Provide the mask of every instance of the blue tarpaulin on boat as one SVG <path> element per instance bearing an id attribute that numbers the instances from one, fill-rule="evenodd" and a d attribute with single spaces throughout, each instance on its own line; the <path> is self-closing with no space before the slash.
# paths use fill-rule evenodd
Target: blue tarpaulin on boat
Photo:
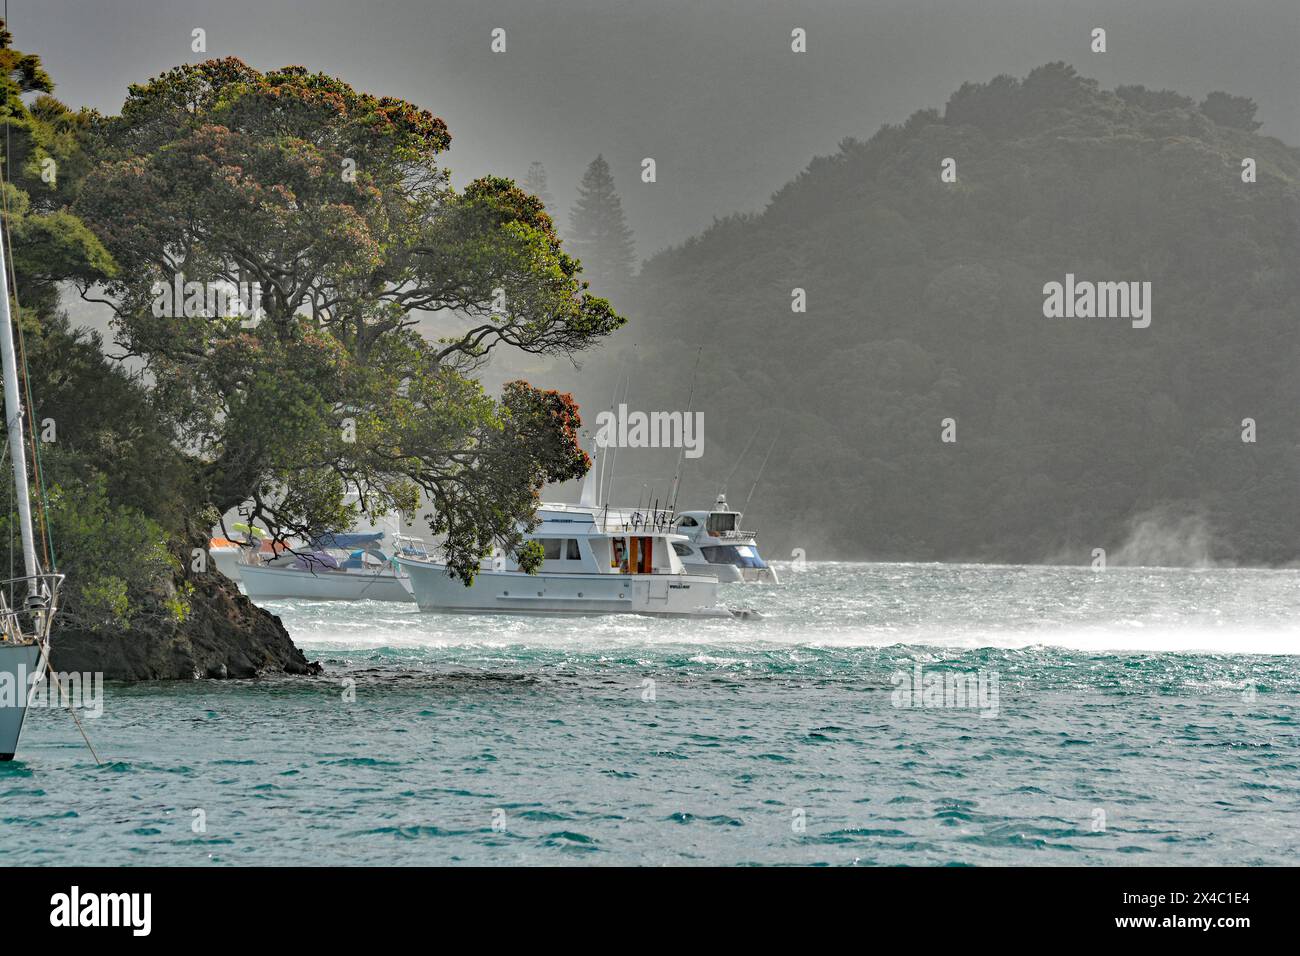
<path id="1" fill-rule="evenodd" d="M 336 569 L 340 566 L 335 557 L 326 552 L 316 551 L 311 553 L 299 554 L 295 556 L 294 567 L 307 570 Z"/>

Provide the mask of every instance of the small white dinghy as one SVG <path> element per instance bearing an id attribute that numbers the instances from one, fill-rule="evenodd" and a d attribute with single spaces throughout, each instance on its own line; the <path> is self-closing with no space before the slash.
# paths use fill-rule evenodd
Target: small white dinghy
<path id="1" fill-rule="evenodd" d="M 276 564 L 241 563 L 239 568 L 240 579 L 249 598 L 255 602 L 286 599 L 351 601 L 370 600 L 405 603 L 415 602 L 408 578 L 388 557 L 374 549 L 356 549 L 343 560 L 329 550 L 317 550 L 295 554 L 292 561 L 285 561 L 286 555 L 278 559 Z M 255 552 L 249 552 L 253 561 L 257 561 Z"/>

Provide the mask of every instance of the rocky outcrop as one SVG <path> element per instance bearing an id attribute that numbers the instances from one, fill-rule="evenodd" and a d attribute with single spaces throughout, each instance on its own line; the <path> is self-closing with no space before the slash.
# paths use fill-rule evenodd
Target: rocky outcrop
<path id="1" fill-rule="evenodd" d="M 309 662 L 293 642 L 279 618 L 253 605 L 230 580 L 215 574 L 189 596 L 190 611 L 183 624 L 159 619 L 156 623 L 138 624 L 129 630 L 102 632 L 57 625 L 51 639 L 51 664 L 60 672 L 101 672 L 109 680 L 160 680 L 244 678 L 273 674 L 318 674 L 321 666 Z"/>

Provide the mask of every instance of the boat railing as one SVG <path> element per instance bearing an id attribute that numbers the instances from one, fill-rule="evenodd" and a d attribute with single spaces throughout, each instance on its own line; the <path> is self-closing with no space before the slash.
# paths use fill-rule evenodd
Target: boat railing
<path id="1" fill-rule="evenodd" d="M 727 541 L 731 540 L 750 539 L 757 539 L 757 533 L 752 531 L 738 530 L 730 531 L 711 531 L 707 532 L 707 537 Z"/>
<path id="2" fill-rule="evenodd" d="M 394 534 L 394 548 L 397 555 L 425 560 L 430 560 L 425 541 L 421 538 L 399 534 Z"/>
<path id="3" fill-rule="evenodd" d="M 65 576 L 57 573 L 42 573 L 36 575 L 17 577 L 0 583 L 0 641 L 15 644 L 25 644 L 33 641 L 46 642 L 58 607 L 58 597 Z M 17 598 L 20 591 L 26 592 L 21 598 Z"/>
<path id="4" fill-rule="evenodd" d="M 619 514 L 605 514 L 600 525 L 603 533 L 630 532 L 649 532 L 668 533 L 673 531 L 674 512 L 667 509 L 648 509 L 643 511 L 639 509 L 631 512 Z"/>

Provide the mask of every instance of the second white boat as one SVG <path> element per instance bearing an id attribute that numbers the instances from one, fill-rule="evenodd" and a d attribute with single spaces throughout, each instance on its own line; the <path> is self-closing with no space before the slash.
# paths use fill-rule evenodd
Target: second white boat
<path id="1" fill-rule="evenodd" d="M 524 537 L 541 543 L 545 559 L 540 569 L 531 574 L 521 570 L 514 557 L 499 554 L 484 561 L 470 587 L 452 575 L 445 564 L 405 548 L 394 559 L 409 576 L 415 599 L 421 611 L 542 615 L 596 615 L 626 613 L 659 617 L 726 618 L 738 616 L 717 601 L 718 582 L 713 576 L 688 574 L 672 545 L 683 537 L 663 530 L 625 527 L 608 521 L 608 513 L 593 506 L 547 504 L 538 509 L 539 524 Z"/>
<path id="2" fill-rule="evenodd" d="M 250 553 L 251 562 L 239 564 L 240 579 L 249 598 L 256 602 L 287 599 L 351 601 L 370 600 L 405 603 L 414 601 L 407 576 L 383 553 L 373 549 L 357 549 L 342 561 L 328 551 L 319 550 L 278 557 L 273 565 L 258 561 L 255 553 Z"/>

